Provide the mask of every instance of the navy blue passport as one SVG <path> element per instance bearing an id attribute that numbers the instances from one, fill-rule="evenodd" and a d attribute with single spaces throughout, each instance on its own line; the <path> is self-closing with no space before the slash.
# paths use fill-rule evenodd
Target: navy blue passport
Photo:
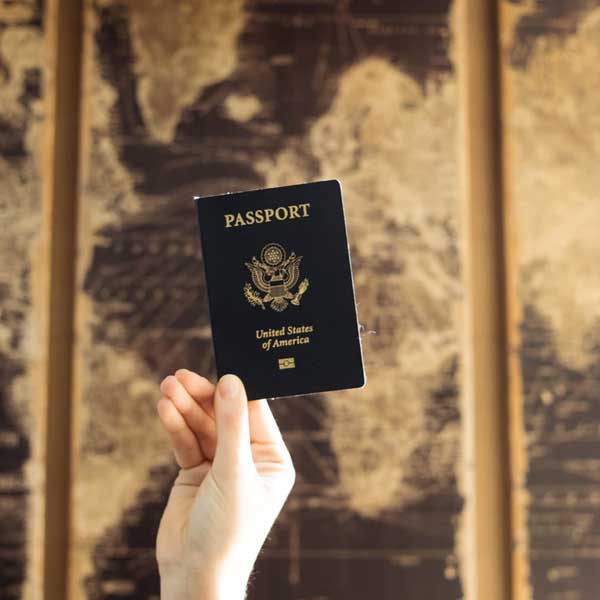
<path id="1" fill-rule="evenodd" d="M 249 399 L 271 398 L 361 387 L 365 384 L 365 378 L 340 183 L 336 179 L 282 187 L 195 198 L 199 224 L 218 377 L 228 373 L 237 374 L 245 383 Z"/>

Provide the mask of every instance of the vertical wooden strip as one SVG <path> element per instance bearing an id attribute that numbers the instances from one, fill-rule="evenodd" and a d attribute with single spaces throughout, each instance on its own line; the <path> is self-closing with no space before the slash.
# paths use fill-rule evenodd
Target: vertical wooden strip
<path id="1" fill-rule="evenodd" d="M 506 235 L 509 294 L 510 376 L 514 570 L 514 599 L 519 600 L 565 599 L 590 600 L 598 598 L 600 587 L 597 570 L 600 553 L 599 414 L 597 393 L 600 388 L 600 271 L 597 267 L 600 224 L 598 161 L 600 157 L 600 101 L 598 96 L 600 51 L 600 4 L 595 1 L 504 2 L 500 2 L 503 99 L 502 107 Z"/>
<path id="2" fill-rule="evenodd" d="M 511 557 L 511 591 L 513 600 L 531 600 L 531 591 L 529 585 L 528 551 L 529 539 L 526 521 L 528 498 L 524 483 L 527 471 L 527 461 L 526 442 L 523 430 L 524 416 L 523 393 L 519 354 L 521 343 L 522 306 L 518 296 L 518 237 L 514 219 L 512 175 L 514 167 L 511 155 L 511 144 L 506 135 L 507 101 L 511 94 L 510 90 L 511 82 L 506 69 L 506 53 L 520 12 L 526 13 L 528 9 L 521 7 L 508 9 L 505 3 L 501 0 L 497 4 L 499 15 L 498 41 L 500 54 L 500 63 L 502 143 L 502 172 L 506 309 L 506 315 L 508 382 L 510 465 Z"/>
<path id="3" fill-rule="evenodd" d="M 464 486 L 467 499 L 462 534 L 466 553 L 469 557 L 466 577 L 468 581 L 469 597 L 502 600 L 510 598 L 509 504 L 505 340 L 503 240 L 502 227 L 500 159 L 498 116 L 498 76 L 496 42 L 496 9 L 493 2 L 467 0 L 457 3 L 457 60 L 459 81 L 461 134 L 458 139 L 462 158 L 463 218 L 463 261 L 466 296 L 464 315 L 465 342 L 463 346 L 464 399 L 463 408 L 463 448 L 465 465 Z"/>
<path id="4" fill-rule="evenodd" d="M 69 520 L 69 502 L 71 373 L 73 334 L 75 242 L 76 229 L 78 132 L 80 91 L 81 17 L 81 2 L 77 0 L 48 0 L 46 20 L 48 24 L 46 49 L 49 67 L 47 94 L 47 116 L 45 142 L 43 195 L 46 235 L 48 240 L 47 289 L 49 305 L 47 368 L 47 387 L 46 484 L 45 488 L 46 512 L 44 543 L 44 598 L 51 600 L 63 600 L 66 594 L 66 584 Z"/>

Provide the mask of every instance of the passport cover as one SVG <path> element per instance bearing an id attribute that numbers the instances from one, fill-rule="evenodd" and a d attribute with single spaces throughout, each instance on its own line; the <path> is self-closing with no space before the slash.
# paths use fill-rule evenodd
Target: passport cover
<path id="1" fill-rule="evenodd" d="M 233 372 L 244 381 L 249 399 L 270 398 L 361 387 L 365 384 L 365 378 L 340 183 L 336 180 L 324 181 L 205 197 L 195 197 L 204 262 L 214 347 L 218 376 Z"/>

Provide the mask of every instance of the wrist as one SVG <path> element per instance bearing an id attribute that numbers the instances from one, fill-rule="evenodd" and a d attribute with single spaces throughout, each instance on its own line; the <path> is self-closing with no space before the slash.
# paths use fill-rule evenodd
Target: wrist
<path id="1" fill-rule="evenodd" d="M 161 600 L 244 600 L 250 573 L 246 575 L 234 570 L 227 571 L 216 569 L 186 570 L 166 572 L 160 570 Z"/>

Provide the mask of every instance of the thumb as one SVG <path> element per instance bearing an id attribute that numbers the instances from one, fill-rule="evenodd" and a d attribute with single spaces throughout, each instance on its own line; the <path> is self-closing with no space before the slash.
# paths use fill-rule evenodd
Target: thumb
<path id="1" fill-rule="evenodd" d="M 228 374 L 219 379 L 216 389 L 214 403 L 217 438 L 217 444 L 213 466 L 218 476 L 229 479 L 253 467 L 253 463 L 250 442 L 248 407 L 248 401 L 243 383 L 236 375 Z"/>

